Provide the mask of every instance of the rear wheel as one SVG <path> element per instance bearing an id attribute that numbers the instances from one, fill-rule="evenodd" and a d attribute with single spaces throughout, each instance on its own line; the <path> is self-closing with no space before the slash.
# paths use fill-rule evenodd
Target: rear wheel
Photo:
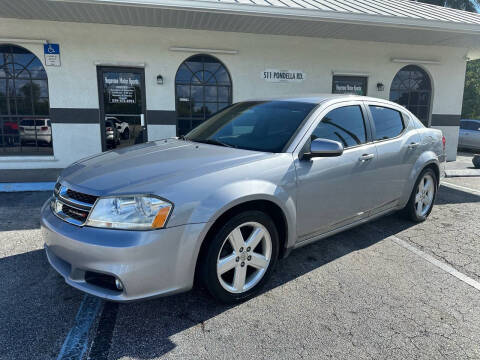
<path id="1" fill-rule="evenodd" d="M 423 170 L 417 180 L 408 203 L 403 211 L 408 218 L 415 222 L 424 222 L 433 209 L 433 205 L 435 200 L 438 182 L 435 172 L 430 168 Z"/>
<path id="2" fill-rule="evenodd" d="M 277 259 L 279 242 L 277 230 L 271 218 L 263 212 L 257 211 L 247 211 L 230 218 L 214 235 L 202 260 L 202 279 L 209 292 L 220 301 L 227 303 L 233 303 L 245 300 L 255 295 L 271 275 Z"/>

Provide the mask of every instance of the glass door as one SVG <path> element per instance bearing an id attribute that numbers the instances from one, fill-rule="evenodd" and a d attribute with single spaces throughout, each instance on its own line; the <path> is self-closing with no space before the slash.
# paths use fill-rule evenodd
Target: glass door
<path id="1" fill-rule="evenodd" d="M 121 148 L 147 141 L 147 129 L 145 115 L 145 99 L 144 70 L 136 68 L 114 68 L 98 67 L 98 74 L 100 101 L 101 125 L 102 147 L 103 151 L 112 149 Z"/>

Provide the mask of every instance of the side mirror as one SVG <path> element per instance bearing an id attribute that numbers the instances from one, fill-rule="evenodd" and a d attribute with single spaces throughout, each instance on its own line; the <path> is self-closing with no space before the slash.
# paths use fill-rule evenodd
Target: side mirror
<path id="1" fill-rule="evenodd" d="M 339 156 L 343 154 L 344 149 L 343 145 L 339 142 L 327 139 L 317 138 L 311 142 L 310 148 L 310 152 L 304 154 L 304 158 L 310 159 L 314 157 L 334 157 Z"/>

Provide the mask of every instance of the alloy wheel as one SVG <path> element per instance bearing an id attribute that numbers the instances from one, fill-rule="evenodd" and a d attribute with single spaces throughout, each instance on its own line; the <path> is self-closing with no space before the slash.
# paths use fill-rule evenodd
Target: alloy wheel
<path id="1" fill-rule="evenodd" d="M 256 222 L 246 222 L 236 227 L 225 239 L 220 249 L 217 260 L 217 277 L 222 287 L 230 293 L 242 293 L 248 291 L 260 282 L 268 268 L 271 260 L 272 250 L 272 242 L 270 234 L 266 228 L 261 224 Z"/>
<path id="2" fill-rule="evenodd" d="M 415 197 L 415 211 L 418 217 L 422 217 L 426 216 L 430 209 L 433 203 L 435 191 L 435 182 L 433 178 L 430 174 L 426 174 L 421 180 L 418 185 L 417 190 Z"/>

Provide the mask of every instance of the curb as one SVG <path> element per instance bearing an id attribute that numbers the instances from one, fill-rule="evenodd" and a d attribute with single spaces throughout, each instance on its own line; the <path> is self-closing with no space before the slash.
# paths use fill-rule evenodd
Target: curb
<path id="1" fill-rule="evenodd" d="M 480 177 L 480 169 L 461 169 L 459 170 L 445 170 L 445 175 L 447 178 L 458 177 Z"/>
<path id="2" fill-rule="evenodd" d="M 0 183 L 0 192 L 18 192 L 39 191 L 53 191 L 56 182 L 26 182 L 24 183 Z"/>

